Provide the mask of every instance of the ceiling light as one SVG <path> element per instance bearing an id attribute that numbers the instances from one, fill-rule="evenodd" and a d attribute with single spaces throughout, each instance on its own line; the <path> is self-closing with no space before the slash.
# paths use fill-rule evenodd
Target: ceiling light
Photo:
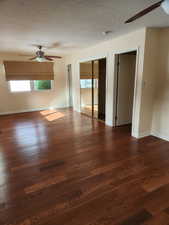
<path id="1" fill-rule="evenodd" d="M 36 57 L 36 59 L 35 60 L 39 62 L 44 62 L 49 61 L 44 58 L 40 57 Z"/>

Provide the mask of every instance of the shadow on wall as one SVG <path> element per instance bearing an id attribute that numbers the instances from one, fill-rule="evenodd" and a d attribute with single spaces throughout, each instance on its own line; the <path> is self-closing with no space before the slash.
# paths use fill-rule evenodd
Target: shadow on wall
<path id="1" fill-rule="evenodd" d="M 165 33 L 166 35 L 163 34 L 160 43 L 159 65 L 157 78 L 156 80 L 155 99 L 153 121 L 153 130 L 154 130 L 162 135 L 167 135 L 167 137 L 169 133 L 168 124 L 169 104 L 169 48 L 168 41 L 169 33 Z"/>

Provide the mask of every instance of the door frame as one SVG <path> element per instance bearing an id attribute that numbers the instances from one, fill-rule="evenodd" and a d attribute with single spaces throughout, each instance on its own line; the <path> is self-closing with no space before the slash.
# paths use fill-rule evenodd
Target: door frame
<path id="1" fill-rule="evenodd" d="M 72 64 L 68 64 L 67 67 L 67 73 L 68 87 L 69 91 L 68 89 L 68 103 L 69 107 L 73 107 L 73 92 L 72 88 L 73 90 L 72 85 Z M 71 88 L 70 86 L 71 83 Z"/>
<path id="2" fill-rule="evenodd" d="M 134 90 L 133 106 L 132 113 L 132 130 L 131 135 L 134 136 L 135 136 L 135 129 L 137 121 L 136 120 L 136 96 L 137 90 L 138 76 L 138 72 L 139 54 L 139 48 L 134 48 L 136 49 L 129 49 L 125 51 L 118 51 L 113 53 L 114 55 L 114 81 L 113 88 L 114 92 L 113 99 L 113 127 L 116 127 L 116 115 L 117 93 L 117 84 L 118 66 L 118 56 L 121 54 L 133 52 L 135 51 L 136 53 L 136 60 L 135 73 Z"/>

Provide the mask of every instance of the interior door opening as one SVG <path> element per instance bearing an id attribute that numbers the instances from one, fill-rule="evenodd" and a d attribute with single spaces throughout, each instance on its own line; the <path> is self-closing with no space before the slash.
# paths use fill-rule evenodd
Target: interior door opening
<path id="1" fill-rule="evenodd" d="M 115 116 L 114 120 L 115 122 L 115 127 L 120 126 L 128 125 L 131 129 L 132 127 L 133 110 L 134 94 L 135 84 L 136 64 L 136 58 L 137 54 L 136 50 L 131 52 L 119 54 L 116 55 L 116 72 L 115 99 L 114 103 L 115 103 Z"/>
<path id="2" fill-rule="evenodd" d="M 84 114 L 89 116 L 100 120 L 105 121 L 105 115 L 106 95 L 106 58 L 102 58 L 104 59 L 101 59 L 80 63 L 80 92 L 81 108 L 81 112 Z"/>

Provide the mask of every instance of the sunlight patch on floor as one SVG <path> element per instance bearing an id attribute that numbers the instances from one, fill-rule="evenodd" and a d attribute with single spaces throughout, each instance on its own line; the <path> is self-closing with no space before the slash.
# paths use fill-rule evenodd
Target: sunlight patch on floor
<path id="1" fill-rule="evenodd" d="M 64 114 L 62 113 L 56 112 L 58 113 L 54 113 L 49 115 L 45 117 L 48 121 L 53 121 L 64 117 Z"/>
<path id="2" fill-rule="evenodd" d="M 46 115 L 53 114 L 51 113 L 55 113 L 58 112 L 54 109 L 50 109 L 52 110 L 45 110 L 40 112 L 40 114 L 45 116 Z"/>
<path id="3" fill-rule="evenodd" d="M 66 115 L 62 114 L 64 113 L 58 112 L 55 110 L 43 110 L 45 111 L 41 111 L 40 114 L 44 116 L 45 116 L 46 119 L 51 122 L 64 117 Z"/>

